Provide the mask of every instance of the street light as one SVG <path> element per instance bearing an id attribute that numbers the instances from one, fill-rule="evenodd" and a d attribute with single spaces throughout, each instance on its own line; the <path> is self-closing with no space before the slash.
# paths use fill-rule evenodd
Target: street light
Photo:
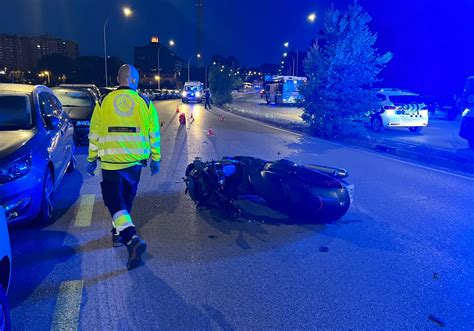
<path id="1" fill-rule="evenodd" d="M 316 13 L 310 13 L 307 18 L 307 19 L 310 23 L 314 23 L 316 21 L 317 17 Z"/>
<path id="2" fill-rule="evenodd" d="M 289 46 L 289 42 L 286 42 L 283 44 L 285 48 L 288 48 Z"/>
<path id="3" fill-rule="evenodd" d="M 105 21 L 103 29 L 104 45 L 104 56 L 105 76 L 105 85 L 107 88 L 108 84 L 108 77 L 107 58 L 107 48 L 106 33 L 106 29 L 109 19 L 110 21 L 111 15 L 109 15 Z M 132 10 L 128 7 L 122 7 L 122 12 L 125 17 L 129 17 L 133 14 Z"/>
<path id="4" fill-rule="evenodd" d="M 161 77 L 159 75 L 155 75 L 155 81 L 157 81 L 158 87 L 158 89 L 160 89 L 160 85 Z"/>
<path id="5" fill-rule="evenodd" d="M 123 10 L 123 14 L 127 17 L 130 17 L 132 14 L 133 13 L 131 9 L 129 8 L 131 7 L 125 7 L 121 10 Z"/>
<path id="6" fill-rule="evenodd" d="M 48 85 L 51 85 L 50 76 L 50 72 L 48 71 L 44 71 L 38 74 L 39 77 L 47 77 Z"/>
<path id="7" fill-rule="evenodd" d="M 288 53 L 286 51 L 284 54 L 283 52 L 283 57 L 287 57 L 288 55 Z"/>
<path id="8" fill-rule="evenodd" d="M 159 77 L 161 77 L 160 59 L 160 53 L 161 49 L 163 46 L 164 45 L 160 44 L 157 53 L 157 72 Z M 174 39 L 169 41 L 169 46 L 171 47 L 175 45 Z M 161 80 L 158 80 L 158 89 L 161 89 Z"/>

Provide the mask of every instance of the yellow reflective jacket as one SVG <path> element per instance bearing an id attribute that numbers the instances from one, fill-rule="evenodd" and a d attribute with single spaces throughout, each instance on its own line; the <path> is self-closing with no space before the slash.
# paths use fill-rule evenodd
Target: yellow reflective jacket
<path id="1" fill-rule="evenodd" d="M 90 125 L 88 162 L 91 162 L 99 158 L 101 162 L 102 169 L 111 170 L 118 170 L 130 167 L 150 158 L 156 161 L 161 160 L 160 145 L 160 126 L 157 112 L 152 102 L 129 87 L 120 87 L 115 91 L 111 92 L 95 105 Z"/>

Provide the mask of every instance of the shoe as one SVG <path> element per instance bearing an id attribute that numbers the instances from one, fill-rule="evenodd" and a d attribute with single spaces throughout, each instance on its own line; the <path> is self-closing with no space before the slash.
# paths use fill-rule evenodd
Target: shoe
<path id="1" fill-rule="evenodd" d="M 134 236 L 130 244 L 127 245 L 127 247 L 129 255 L 129 259 L 127 265 L 127 270 L 131 270 L 138 267 L 142 264 L 141 255 L 146 251 L 147 245 L 139 236 Z"/>
<path id="2" fill-rule="evenodd" d="M 111 231 L 112 233 L 112 239 L 113 247 L 119 247 L 123 246 L 122 239 L 120 235 L 116 230 L 114 227 Z"/>

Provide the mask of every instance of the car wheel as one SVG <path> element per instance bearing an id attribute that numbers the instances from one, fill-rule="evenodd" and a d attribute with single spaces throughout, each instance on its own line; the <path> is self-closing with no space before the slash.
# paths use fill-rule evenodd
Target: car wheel
<path id="1" fill-rule="evenodd" d="M 409 127 L 410 132 L 415 133 L 420 133 L 422 131 L 423 127 Z"/>
<path id="2" fill-rule="evenodd" d="M 10 311 L 8 301 L 5 290 L 3 288 L 1 284 L 0 286 L 0 331 L 8 331 L 11 329 L 10 318 Z"/>
<path id="3" fill-rule="evenodd" d="M 379 132 L 377 133 L 383 132 L 384 129 L 383 122 L 380 116 L 373 116 L 371 120 L 371 129 L 375 132 Z"/>
<path id="4" fill-rule="evenodd" d="M 52 219 L 54 210 L 54 184 L 52 170 L 48 169 L 43 182 L 43 187 L 41 207 L 39 218 L 41 223 L 46 224 L 50 223 Z"/>
<path id="5" fill-rule="evenodd" d="M 77 166 L 77 160 L 74 154 L 72 154 L 67 170 L 67 172 L 74 172 L 76 170 Z"/>

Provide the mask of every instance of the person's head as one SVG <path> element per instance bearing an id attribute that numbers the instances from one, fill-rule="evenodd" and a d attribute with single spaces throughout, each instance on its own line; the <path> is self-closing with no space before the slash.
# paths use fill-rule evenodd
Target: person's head
<path id="1" fill-rule="evenodd" d="M 135 90 L 138 88 L 139 78 L 139 74 L 137 70 L 134 66 L 127 64 L 123 64 L 119 69 L 117 78 L 119 85 L 120 86 L 124 86 L 129 87 Z"/>

